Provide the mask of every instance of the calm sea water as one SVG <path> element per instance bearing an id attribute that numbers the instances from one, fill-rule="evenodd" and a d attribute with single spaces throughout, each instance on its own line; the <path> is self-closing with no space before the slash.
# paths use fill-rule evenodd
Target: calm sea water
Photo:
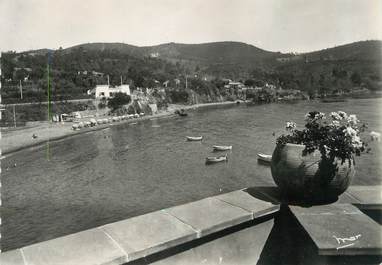
<path id="1" fill-rule="evenodd" d="M 368 99 L 336 103 L 301 102 L 296 104 L 276 104 L 253 106 L 238 105 L 195 110 L 186 118 L 179 117 L 142 121 L 135 124 L 122 124 L 100 131 L 84 134 L 49 144 L 49 151 L 47 145 L 25 150 L 11 155 L 2 161 L 2 210 L 1 242 L 3 251 L 12 249 L 153 211 L 215 195 L 251 186 L 265 186 L 274 185 L 270 172 L 270 167 L 257 163 L 257 152 L 271 153 L 275 145 L 274 132 L 278 135 L 284 132 L 284 122 L 291 120 L 303 125 L 303 117 L 306 112 L 316 110 L 327 112 L 341 110 L 357 114 L 362 121 L 369 123 L 371 130 L 382 131 L 382 99 Z M 382 142 L 373 145 L 372 153 L 357 158 L 357 171 L 353 184 L 361 185 L 380 184 L 382 177 Z M 206 166 L 204 162 L 206 156 L 212 155 L 212 148 L 214 144 L 233 145 L 233 150 L 228 152 L 229 162 Z M 197 136 L 202 134 L 205 139 L 201 142 L 185 142 L 185 135 Z"/>

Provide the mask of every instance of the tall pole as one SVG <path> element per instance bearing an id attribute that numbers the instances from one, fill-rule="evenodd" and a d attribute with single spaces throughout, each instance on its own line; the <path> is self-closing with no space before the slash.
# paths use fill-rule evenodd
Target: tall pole
<path id="1" fill-rule="evenodd" d="M 187 79 L 187 74 L 186 76 L 186 90 L 188 86 Z"/>
<path id="2" fill-rule="evenodd" d="M 20 80 L 19 84 L 20 92 L 20 97 L 22 101 L 23 98 L 22 85 L 21 80 Z"/>
<path id="3" fill-rule="evenodd" d="M 13 104 L 13 111 L 14 125 L 15 129 L 17 125 L 15 124 L 17 124 L 16 121 L 16 117 L 15 104 Z"/>
<path id="4" fill-rule="evenodd" d="M 50 67 L 51 59 L 51 55 L 49 52 L 48 56 L 47 71 L 47 86 L 48 92 L 47 90 L 48 100 L 48 122 L 52 121 L 51 120 L 51 116 L 50 103 L 51 105 L 50 98 L 50 85 L 51 87 L 50 80 Z M 47 147 L 46 153 L 47 157 L 48 162 L 50 159 L 49 137 L 48 136 Z"/>
<path id="5" fill-rule="evenodd" d="M 47 88 L 48 104 L 48 121 L 50 121 L 50 71 L 49 62 L 48 60 L 47 71 Z"/>

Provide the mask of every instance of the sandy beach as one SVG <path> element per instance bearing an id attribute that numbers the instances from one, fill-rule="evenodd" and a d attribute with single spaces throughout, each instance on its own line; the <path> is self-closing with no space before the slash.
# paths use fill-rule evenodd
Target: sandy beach
<path id="1" fill-rule="evenodd" d="M 117 124 L 130 123 L 155 118 L 174 116 L 174 111 L 178 109 L 183 109 L 188 110 L 217 105 L 231 105 L 236 103 L 228 100 L 228 102 L 209 103 L 190 105 L 170 104 L 167 110 L 158 112 L 158 113 L 137 118 L 99 125 L 93 127 L 85 128 L 78 130 L 72 130 L 73 122 L 58 123 L 54 123 L 46 121 L 34 122 L 29 123 L 24 127 L 12 128 L 1 129 L 1 154 L 4 155 L 19 151 L 26 148 L 39 145 L 49 141 L 53 141 L 58 140 L 75 135 L 85 133 L 91 131 L 101 130 Z M 32 138 L 33 134 L 37 135 L 37 138 Z"/>

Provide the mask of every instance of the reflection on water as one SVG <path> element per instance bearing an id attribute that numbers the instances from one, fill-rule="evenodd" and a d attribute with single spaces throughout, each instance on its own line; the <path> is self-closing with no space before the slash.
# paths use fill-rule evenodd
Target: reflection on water
<path id="1" fill-rule="evenodd" d="M 274 104 L 247 107 L 243 105 L 192 111 L 187 118 L 178 117 L 148 120 L 134 124 L 122 124 L 109 129 L 76 136 L 50 144 L 50 160 L 47 160 L 45 146 L 36 147 L 9 156 L 2 160 L 2 166 L 11 168 L 2 172 L 3 198 L 2 217 L 2 249 L 6 250 L 57 237 L 130 217 L 226 192 L 252 186 L 265 186 L 274 185 L 268 166 L 257 162 L 257 153 L 272 153 L 276 136 L 284 132 L 285 121 L 293 120 L 301 125 L 305 113 L 312 110 L 317 110 L 326 112 L 340 110 L 358 114 L 359 118 L 369 124 L 371 130 L 381 131 L 382 125 L 380 113 L 381 99 L 372 99 L 337 103 L 303 102 L 291 105 L 285 104 Z M 382 170 L 380 161 L 382 156 L 381 142 L 374 146 L 371 154 L 366 154 L 357 159 L 357 173 L 353 185 L 380 184 Z M 212 145 L 233 145 L 233 150 L 228 152 L 229 162 L 205 167 L 205 157 L 217 155 L 212 151 Z M 185 135 L 203 135 L 203 142 L 187 142 Z M 15 162 L 18 167 L 11 167 Z"/>

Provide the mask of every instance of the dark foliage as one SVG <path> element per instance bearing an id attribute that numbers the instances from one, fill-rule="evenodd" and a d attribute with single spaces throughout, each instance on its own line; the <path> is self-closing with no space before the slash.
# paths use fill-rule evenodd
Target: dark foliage
<path id="1" fill-rule="evenodd" d="M 131 102 L 131 98 L 129 95 L 122 93 L 119 92 L 114 95 L 114 97 L 110 98 L 108 101 L 107 106 L 113 111 L 114 111 L 124 105 L 126 105 L 130 103 Z"/>

